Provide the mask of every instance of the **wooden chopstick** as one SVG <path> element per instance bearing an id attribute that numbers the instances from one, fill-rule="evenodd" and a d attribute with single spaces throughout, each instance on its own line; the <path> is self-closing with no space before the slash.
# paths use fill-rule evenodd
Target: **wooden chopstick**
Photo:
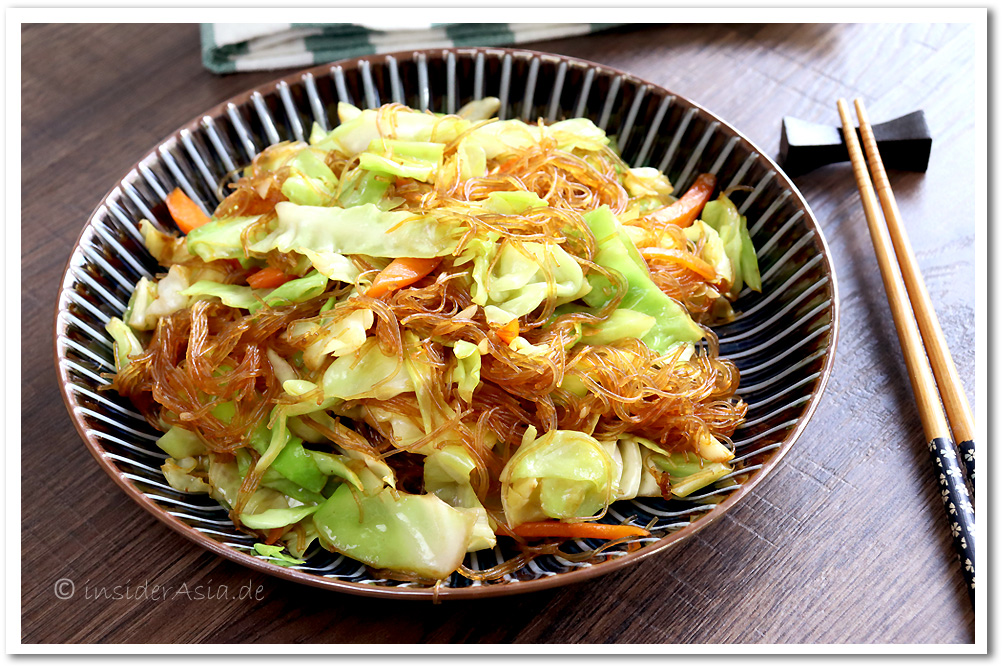
<path id="1" fill-rule="evenodd" d="M 845 139 L 890 308 L 900 343 L 928 447 L 939 480 L 939 484 L 954 543 L 972 603 L 975 604 L 975 521 L 971 499 L 959 466 L 954 444 L 942 407 L 935 380 L 923 346 L 923 341 L 911 307 L 904 281 L 897 268 L 896 255 L 885 227 L 881 222 L 880 211 L 862 151 L 846 102 L 841 98 L 837 103 Z"/>
<path id="2" fill-rule="evenodd" d="M 975 466 L 974 423 L 972 413 L 960 379 L 910 243 L 862 100 L 857 98 L 854 103 L 860 126 L 862 142 L 898 262 L 921 334 L 953 435 L 962 455 L 962 462 L 970 487 L 970 492 L 975 495 Z"/>

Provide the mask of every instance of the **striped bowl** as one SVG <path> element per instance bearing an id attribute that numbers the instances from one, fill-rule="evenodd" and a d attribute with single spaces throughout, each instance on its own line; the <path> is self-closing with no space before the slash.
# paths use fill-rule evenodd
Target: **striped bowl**
<path id="1" fill-rule="evenodd" d="M 98 462 L 130 497 L 176 531 L 210 551 L 269 574 L 325 588 L 373 596 L 407 598 L 467 598 L 524 592 L 570 583 L 607 573 L 659 552 L 714 521 L 757 485 L 790 449 L 817 405 L 832 365 L 838 326 L 837 291 L 830 256 L 820 228 L 796 188 L 771 159 L 725 122 L 689 100 L 622 72 L 584 61 L 522 50 L 454 49 L 375 56 L 310 69 L 237 96 L 193 120 L 155 147 L 107 194 L 90 217 L 66 266 L 55 321 L 55 352 L 64 400 L 80 435 Z M 137 279 L 163 271 L 143 248 L 137 222 L 145 217 L 166 230 L 173 226 L 163 201 L 177 185 L 210 213 L 219 201 L 220 184 L 267 145 L 290 139 L 304 139 L 315 121 L 327 130 L 337 123 L 337 101 L 372 107 L 392 101 L 438 112 L 453 112 L 469 100 L 496 95 L 501 101 L 500 117 L 530 120 L 587 116 L 610 134 L 629 165 L 652 165 L 667 173 L 679 193 L 701 172 L 714 172 L 724 187 L 749 186 L 732 196 L 747 219 L 763 275 L 763 293 L 742 292 L 736 304 L 738 319 L 717 329 L 723 354 L 736 362 L 741 372 L 740 396 L 750 404 L 747 420 L 735 434 L 736 468 L 732 476 L 683 500 L 644 499 L 616 502 L 605 521 L 652 527 L 652 536 L 630 553 L 617 546 L 582 560 L 599 545 L 593 540 L 567 541 L 561 555 L 540 556 L 498 581 L 476 582 L 455 574 L 436 588 L 379 578 L 355 560 L 314 548 L 305 564 L 287 567 L 251 553 L 254 540 L 236 531 L 224 510 L 209 497 L 179 493 L 168 486 L 159 468 L 165 457 L 153 443 L 158 436 L 127 401 L 103 387 L 113 369 L 111 342 L 103 327 L 109 318 L 122 313 Z M 502 547 L 469 554 L 465 564 L 475 571 L 496 565 L 514 555 Z"/>

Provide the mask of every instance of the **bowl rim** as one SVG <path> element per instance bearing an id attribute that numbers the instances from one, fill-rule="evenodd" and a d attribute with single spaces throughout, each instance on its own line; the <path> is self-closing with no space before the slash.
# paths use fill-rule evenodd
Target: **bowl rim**
<path id="1" fill-rule="evenodd" d="M 533 592 L 577 583 L 614 572 L 669 549 L 716 521 L 743 499 L 772 472 L 802 434 L 822 398 L 834 364 L 839 332 L 839 293 L 832 255 L 820 225 L 798 188 L 772 158 L 735 127 L 706 108 L 683 95 L 614 67 L 579 58 L 520 48 L 486 47 L 446 47 L 408 50 L 352 57 L 293 71 L 235 95 L 203 112 L 160 140 L 127 170 L 99 201 L 83 226 L 66 261 L 59 286 L 54 317 L 53 352 L 61 396 L 76 430 L 99 465 L 126 494 L 157 519 L 193 543 L 222 557 L 270 576 L 331 591 L 388 599 L 421 600 L 476 599 Z M 93 226 L 95 217 L 123 182 L 166 143 L 180 138 L 183 131 L 195 131 L 205 117 L 217 118 L 231 105 L 246 104 L 255 93 L 270 94 L 283 82 L 289 84 L 309 74 L 315 77 L 328 75 L 335 67 L 355 69 L 362 60 L 372 63 L 394 58 L 398 63 L 416 61 L 420 55 L 435 60 L 451 53 L 497 55 L 546 60 L 600 70 L 646 86 L 660 95 L 672 96 L 716 121 L 774 170 L 807 216 L 823 259 L 831 290 L 830 306 L 831 326 L 817 386 L 791 432 L 775 450 L 775 454 L 723 501 L 689 525 L 631 553 L 571 571 L 526 581 L 498 583 L 480 586 L 407 588 L 350 582 L 287 568 L 236 550 L 206 536 L 167 512 L 129 482 L 107 455 L 107 451 L 88 433 L 78 414 L 80 407 L 69 391 L 69 376 L 62 360 L 60 343 L 62 314 L 67 310 L 68 281 L 72 279 L 71 264 L 84 236 Z"/>

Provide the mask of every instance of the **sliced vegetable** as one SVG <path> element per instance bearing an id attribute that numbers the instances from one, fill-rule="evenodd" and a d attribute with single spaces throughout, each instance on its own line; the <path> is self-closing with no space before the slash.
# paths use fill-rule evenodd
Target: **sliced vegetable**
<path id="1" fill-rule="evenodd" d="M 295 278 L 286 274 L 280 270 L 272 267 L 266 267 L 248 276 L 247 281 L 248 285 L 255 289 L 275 288 Z"/>
<path id="2" fill-rule="evenodd" d="M 207 223 L 210 219 L 195 202 L 188 197 L 180 187 L 174 189 L 167 197 L 165 201 L 172 217 L 180 230 L 186 234 Z"/>
<path id="3" fill-rule="evenodd" d="M 411 285 L 432 272 L 441 263 L 441 258 L 396 258 L 378 274 L 369 288 L 366 292 L 366 296 L 378 298 L 383 296 L 392 291 Z"/>
<path id="4" fill-rule="evenodd" d="M 318 510 L 320 506 L 298 506 L 293 508 L 279 509 L 269 509 L 259 513 L 252 514 L 244 513 L 240 514 L 241 523 L 251 529 L 263 529 L 282 528 L 297 523 Z"/>
<path id="5" fill-rule="evenodd" d="M 752 290 L 760 291 L 761 283 L 756 254 L 746 226 L 746 217 L 740 215 L 735 205 L 723 194 L 716 200 L 707 204 L 701 217 L 704 222 L 718 233 L 725 253 L 733 267 L 734 280 L 729 293 L 734 299 L 742 289 L 745 281 Z"/>
<path id="6" fill-rule="evenodd" d="M 512 528 L 513 534 L 526 538 L 586 538 L 609 540 L 630 537 L 646 537 L 651 535 L 648 530 L 627 525 L 615 525 L 592 523 L 568 523 L 557 521 L 539 521 L 523 523 Z"/>
<path id="7" fill-rule="evenodd" d="M 650 348 L 664 354 L 682 343 L 690 344 L 697 341 L 703 336 L 703 332 L 683 307 L 660 290 L 651 279 L 644 262 L 633 244 L 623 231 L 619 222 L 607 206 L 603 206 L 582 216 L 596 237 L 598 248 L 594 261 L 605 268 L 619 272 L 627 280 L 627 292 L 619 306 L 655 318 L 655 325 L 641 338 Z M 593 290 L 582 299 L 589 305 L 598 308 L 605 306 L 615 295 L 608 278 L 592 273 L 588 279 Z"/>
<path id="8" fill-rule="evenodd" d="M 362 254 L 377 257 L 413 257 L 428 258 L 449 255 L 455 248 L 463 229 L 458 225 L 438 222 L 435 218 L 407 212 L 383 211 L 371 203 L 349 208 L 304 206 L 286 202 L 276 204 L 277 225 L 271 233 L 251 246 L 252 251 L 260 253 L 276 250 L 284 253 L 308 250 L 318 253 Z"/>
<path id="9" fill-rule="evenodd" d="M 475 515 L 452 507 L 432 494 L 418 495 L 386 489 L 374 495 L 355 494 L 349 485 L 341 485 L 314 515 L 314 523 L 323 542 L 339 552 L 375 568 L 388 569 L 436 580 L 447 578 L 461 563 L 467 551 L 476 520 Z"/>
<path id="10" fill-rule="evenodd" d="M 510 526 L 526 522 L 551 518 L 562 519 L 588 519 L 602 513 L 613 499 L 616 490 L 614 463 L 598 441 L 585 433 L 568 430 L 550 431 L 538 439 L 534 427 L 529 427 L 519 448 L 506 465 L 500 476 L 503 509 Z"/>
<path id="11" fill-rule="evenodd" d="M 508 345 L 518 336 L 520 331 L 518 319 L 513 319 L 502 327 L 496 329 L 496 333 L 502 341 Z"/>
<path id="12" fill-rule="evenodd" d="M 674 203 L 665 207 L 651 212 L 649 216 L 660 223 L 674 225 L 685 228 L 689 226 L 701 215 L 701 211 L 710 199 L 717 182 L 715 175 L 705 173 L 698 176 L 692 186 Z"/>
<path id="13" fill-rule="evenodd" d="M 129 365 L 131 356 L 142 354 L 144 349 L 138 338 L 131 328 L 119 318 L 113 316 L 106 325 L 105 329 L 113 337 L 113 352 L 116 371 L 121 371 Z"/>

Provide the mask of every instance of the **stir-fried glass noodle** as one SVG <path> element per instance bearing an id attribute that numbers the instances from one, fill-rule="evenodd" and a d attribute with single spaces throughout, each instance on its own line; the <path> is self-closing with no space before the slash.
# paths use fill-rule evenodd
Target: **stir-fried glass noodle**
<path id="1" fill-rule="evenodd" d="M 497 578 L 539 552 L 556 552 L 564 538 L 637 539 L 645 529 L 596 523 L 614 501 L 648 496 L 685 497 L 733 472 L 731 436 L 747 410 L 735 395 L 739 371 L 719 354 L 711 325 L 732 317 L 730 302 L 745 284 L 759 291 L 760 279 L 746 221 L 707 174 L 677 199 L 666 176 L 652 168 L 628 168 L 602 131 L 583 117 L 538 125 L 492 119 L 498 101 L 488 98 L 451 115 L 424 114 L 396 104 L 366 111 L 339 104 L 340 125 L 328 134 L 315 125 L 309 142 L 287 142 L 267 148 L 243 172 L 210 219 L 178 189 L 167 203 L 183 237 L 140 223 L 149 252 L 168 270 L 156 281 L 140 280 L 126 312 L 107 326 L 115 341 L 116 374 L 111 384 L 164 433 L 157 444 L 169 455 L 161 469 L 177 491 L 209 494 L 228 510 L 235 527 L 258 538 L 256 551 L 287 564 L 297 561 L 314 542 L 398 578 L 437 582 L 457 571 L 478 578 Z M 483 575 L 461 565 L 467 552 L 494 547 L 498 541 L 518 547 L 523 555 Z"/>

